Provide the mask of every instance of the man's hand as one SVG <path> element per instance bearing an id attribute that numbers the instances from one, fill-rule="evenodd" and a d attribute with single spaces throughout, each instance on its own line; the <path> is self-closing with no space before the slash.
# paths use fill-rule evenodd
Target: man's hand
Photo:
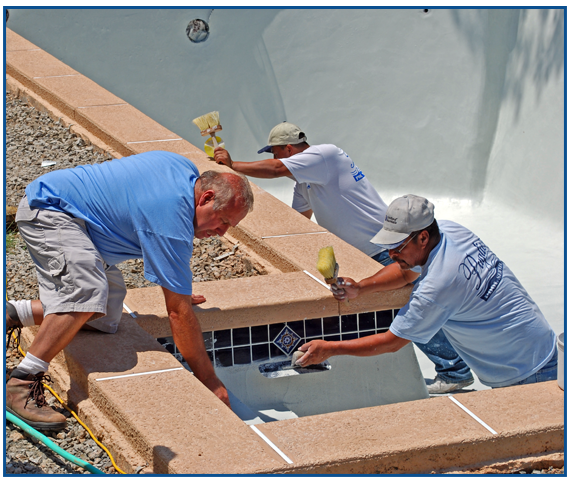
<path id="1" fill-rule="evenodd" d="M 221 147 L 219 147 L 214 150 L 214 158 L 216 162 L 216 163 L 225 165 L 230 168 L 232 168 L 233 164 L 233 162 L 228 151 Z"/>
<path id="2" fill-rule="evenodd" d="M 212 392 L 226 405 L 231 408 L 229 399 L 228 392 L 223 383 L 215 376 L 206 380 L 202 383 Z"/>
<path id="3" fill-rule="evenodd" d="M 206 299 L 203 295 L 196 295 L 192 294 L 191 297 L 191 301 L 192 305 L 195 305 L 203 303 L 207 300 Z"/>
<path id="4" fill-rule="evenodd" d="M 310 365 L 318 364 L 324 361 L 328 358 L 332 356 L 331 347 L 329 342 L 322 340 L 313 340 L 302 345 L 299 350 L 306 353 L 302 357 L 298 359 L 297 363 L 303 367 Z"/>
<path id="5" fill-rule="evenodd" d="M 359 284 L 350 278 L 339 277 L 337 283 L 331 286 L 333 295 L 336 299 L 342 301 L 347 299 L 348 300 L 356 298 L 359 294 L 360 288 Z"/>

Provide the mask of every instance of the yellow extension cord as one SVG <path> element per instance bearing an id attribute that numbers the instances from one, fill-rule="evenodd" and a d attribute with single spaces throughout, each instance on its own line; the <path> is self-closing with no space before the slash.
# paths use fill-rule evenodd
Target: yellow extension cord
<path id="1" fill-rule="evenodd" d="M 64 408 L 70 412 L 81 426 L 88 432 L 92 439 L 96 442 L 98 446 L 104 450 L 109 457 L 114 467 L 118 473 L 122 474 L 126 474 L 126 472 L 122 471 L 117 465 L 108 449 L 100 442 L 96 438 L 88 427 L 84 424 L 73 410 L 69 408 L 55 391 L 51 387 L 44 383 L 43 382 L 44 387 L 49 390 L 52 395 L 64 406 Z M 25 358 L 26 353 L 21 349 L 20 342 L 16 338 L 14 332 L 12 332 L 12 337 L 18 345 L 18 349 Z"/>

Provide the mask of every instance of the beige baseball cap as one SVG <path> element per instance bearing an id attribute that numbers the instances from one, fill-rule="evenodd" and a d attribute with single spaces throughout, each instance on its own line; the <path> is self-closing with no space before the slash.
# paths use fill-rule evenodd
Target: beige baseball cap
<path id="1" fill-rule="evenodd" d="M 257 151 L 258 155 L 264 152 L 271 152 L 271 147 L 276 146 L 283 146 L 291 144 L 294 145 L 308 141 L 305 135 L 298 126 L 288 122 L 282 122 L 274 127 L 270 132 L 268 140 L 268 145 Z"/>
<path id="2" fill-rule="evenodd" d="M 387 210 L 383 227 L 371 240 L 371 242 L 387 249 L 392 249 L 399 246 L 411 233 L 422 230 L 432 224 L 434 220 L 434 205 L 425 198 L 410 194 L 398 198 L 391 202 Z"/>

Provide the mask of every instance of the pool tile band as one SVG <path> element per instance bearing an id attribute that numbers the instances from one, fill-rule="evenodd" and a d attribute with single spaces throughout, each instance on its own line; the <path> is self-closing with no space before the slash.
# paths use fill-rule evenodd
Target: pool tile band
<path id="1" fill-rule="evenodd" d="M 333 341 L 342 341 L 387 332 L 398 310 L 385 310 L 381 311 L 341 315 L 288 322 L 202 332 L 207 354 L 215 367 L 226 367 L 256 363 L 260 364 L 279 358 L 283 359 L 291 356 L 294 350 L 301 345 L 311 340 L 318 339 Z M 172 337 L 164 337 L 157 340 L 185 366 L 187 365 L 175 345 Z"/>

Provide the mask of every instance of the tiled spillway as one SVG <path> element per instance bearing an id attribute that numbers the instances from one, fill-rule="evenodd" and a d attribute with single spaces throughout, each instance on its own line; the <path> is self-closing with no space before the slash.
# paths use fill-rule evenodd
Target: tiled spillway
<path id="1" fill-rule="evenodd" d="M 195 309 L 218 372 L 236 397 L 254 415 L 249 426 L 202 385 L 157 339 L 169 338 L 171 332 L 161 291 L 157 287 L 129 291 L 125 302 L 137 318 L 124 314 L 118 333 L 112 336 L 82 331 L 50 367 L 56 387 L 115 456 L 120 467 L 129 472 L 142 465 L 144 473 L 242 474 L 249 473 L 418 473 L 500 459 L 563 450 L 563 393 L 554 382 L 460 395 L 457 399 L 497 432 L 493 434 L 448 398 L 420 399 L 428 395 L 410 344 L 392 356 L 331 359 L 332 370 L 316 374 L 268 380 L 257 372 L 260 361 L 289 358 L 292 339 L 301 341 L 316 337 L 342 339 L 387 330 L 392 309 L 400 308 L 407 300 L 410 288 L 368 296 L 340 305 L 327 290 L 304 272 L 322 278 L 314 268 L 319 247 L 333 245 L 342 274 L 360 279 L 375 273 L 381 266 L 254 185 L 255 210 L 228 234 L 233 243 L 239 242 L 269 270 L 267 276 L 197 283 L 194 290 L 208 299 Z M 190 157 L 201 170 L 229 170 L 213 164 L 200 150 L 7 28 L 6 33 L 6 60 L 7 86 L 72 126 L 72 130 L 118 157 L 153 150 L 168 150 Z M 274 406 L 274 411 L 312 416 L 268 422 L 267 406 Z M 25 329 L 23 346 L 30 343 L 35 329 Z"/>

